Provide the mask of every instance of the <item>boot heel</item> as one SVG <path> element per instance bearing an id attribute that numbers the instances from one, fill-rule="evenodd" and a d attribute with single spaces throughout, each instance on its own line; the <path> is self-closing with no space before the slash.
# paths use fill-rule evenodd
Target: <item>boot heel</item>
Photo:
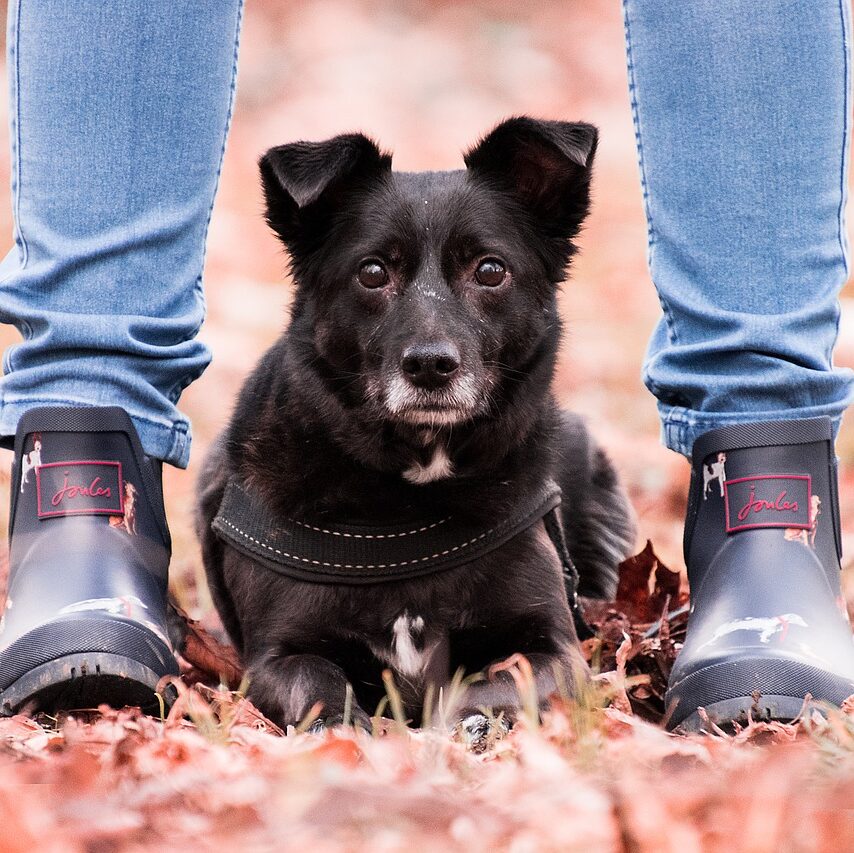
<path id="1" fill-rule="evenodd" d="M 698 710 L 693 712 L 674 729 L 675 733 L 685 734 L 714 731 L 713 725 L 726 731 L 732 731 L 735 724 L 745 728 L 750 722 L 790 722 L 800 715 L 804 707 L 804 698 L 779 695 L 760 696 L 762 695 L 737 697 L 714 703 L 703 709 L 705 713 L 705 719 Z"/>
<path id="2" fill-rule="evenodd" d="M 683 731 L 699 731 L 709 728 L 696 708 L 703 707 L 710 722 L 724 728 L 732 722 L 745 726 L 751 720 L 789 722 L 800 714 L 806 694 L 810 695 L 813 701 L 839 705 L 851 694 L 851 681 L 820 668 L 782 657 L 757 657 L 719 662 L 699 669 L 672 686 L 666 695 L 666 707 L 671 709 L 671 721 L 682 720 L 675 727 Z"/>
<path id="3" fill-rule="evenodd" d="M 159 702 L 155 689 L 161 677 L 159 673 L 128 657 L 118 654 L 98 652 L 69 654 L 33 668 L 4 690 L 0 704 L 0 715 L 7 716 L 32 708 L 49 713 L 71 708 L 78 709 L 96 708 L 103 703 L 112 707 L 139 706 L 144 713 L 156 716 L 170 708 L 176 697 L 174 688 L 170 685 L 161 694 L 163 705 Z"/>

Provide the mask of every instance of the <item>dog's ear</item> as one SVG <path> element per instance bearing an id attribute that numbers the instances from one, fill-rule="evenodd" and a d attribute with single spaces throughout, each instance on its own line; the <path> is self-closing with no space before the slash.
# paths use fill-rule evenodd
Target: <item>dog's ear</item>
<path id="1" fill-rule="evenodd" d="M 575 235 L 588 210 L 591 170 L 598 139 L 597 129 L 590 124 L 539 120 L 518 116 L 502 122 L 478 144 L 465 154 L 465 163 L 470 172 L 500 187 L 511 190 L 553 236 L 567 238 Z"/>
<path id="2" fill-rule="evenodd" d="M 346 134 L 321 142 L 298 142 L 271 148 L 260 159 L 259 165 L 266 202 L 266 218 L 268 223 L 288 247 L 299 238 L 305 221 L 327 204 L 340 199 L 341 194 L 379 179 L 391 166 L 391 156 L 381 151 L 374 142 L 361 134 Z"/>

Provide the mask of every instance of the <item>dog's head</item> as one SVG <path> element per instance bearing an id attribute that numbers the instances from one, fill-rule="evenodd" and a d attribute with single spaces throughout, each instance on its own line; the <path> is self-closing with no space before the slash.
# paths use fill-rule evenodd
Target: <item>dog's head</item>
<path id="1" fill-rule="evenodd" d="M 260 161 L 269 224 L 288 249 L 298 289 L 290 332 L 304 349 L 305 360 L 356 420 L 435 430 L 474 421 L 500 409 L 532 380 L 547 391 L 560 333 L 555 294 L 574 249 L 572 242 L 588 210 L 591 167 L 597 140 L 596 128 L 586 124 L 535 120 L 522 117 L 503 122 L 465 155 L 466 169 L 452 172 L 402 173 L 391 171 L 391 158 L 362 134 L 344 135 L 319 143 L 300 142 L 270 149 Z"/>

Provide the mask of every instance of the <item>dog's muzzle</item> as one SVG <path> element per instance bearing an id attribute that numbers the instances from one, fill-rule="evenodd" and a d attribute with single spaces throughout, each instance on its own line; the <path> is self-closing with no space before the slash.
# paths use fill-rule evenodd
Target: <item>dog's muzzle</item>
<path id="1" fill-rule="evenodd" d="M 438 386 L 427 387 L 414 384 L 409 376 L 402 371 L 396 372 L 385 382 L 383 397 L 386 410 L 393 419 L 416 425 L 453 425 L 469 419 L 481 410 L 483 396 L 474 377 L 470 372 L 457 368 L 449 373 L 448 379 Z"/>

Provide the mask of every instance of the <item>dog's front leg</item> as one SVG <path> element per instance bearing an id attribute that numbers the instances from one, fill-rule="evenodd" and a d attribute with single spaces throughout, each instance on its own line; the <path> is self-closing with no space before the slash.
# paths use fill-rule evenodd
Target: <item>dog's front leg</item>
<path id="1" fill-rule="evenodd" d="M 249 664 L 247 672 L 249 679 L 248 698 L 270 719 L 281 726 L 297 725 L 307 717 L 317 703 L 321 704 L 320 714 L 312 728 L 330 727 L 347 722 L 371 732 L 370 717 L 352 700 L 349 722 L 344 720 L 348 680 L 340 667 L 321 656 L 309 654 L 279 655 L 268 654 Z"/>

